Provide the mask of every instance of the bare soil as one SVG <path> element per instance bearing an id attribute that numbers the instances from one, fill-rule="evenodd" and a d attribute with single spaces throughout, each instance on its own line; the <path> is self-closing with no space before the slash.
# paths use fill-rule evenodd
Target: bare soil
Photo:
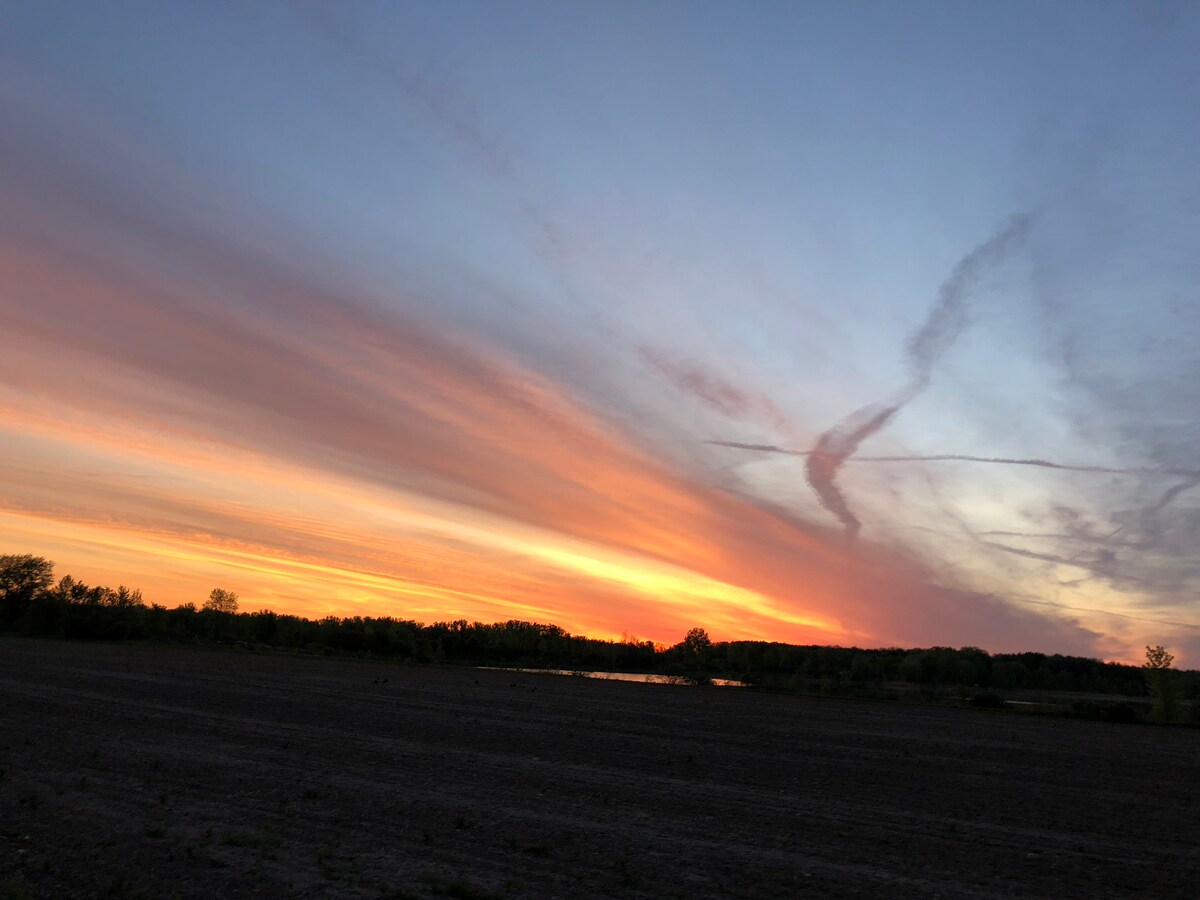
<path id="1" fill-rule="evenodd" d="M 1200 731 L 761 694 L 744 690 L 664 686 L 207 648 L 85 644 L 0 638 L 0 897 L 200 897 L 433 896 L 470 897 L 1200 896 Z"/>

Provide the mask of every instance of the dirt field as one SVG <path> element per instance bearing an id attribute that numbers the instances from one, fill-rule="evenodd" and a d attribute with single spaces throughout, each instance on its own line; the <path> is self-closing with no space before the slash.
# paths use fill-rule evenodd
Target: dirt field
<path id="1" fill-rule="evenodd" d="M 484 896 L 879 896 L 1200 896 L 1200 731 L 761 695 L 737 689 L 702 689 L 201 649 L 8 640 L 0 647 L 0 897 Z"/>

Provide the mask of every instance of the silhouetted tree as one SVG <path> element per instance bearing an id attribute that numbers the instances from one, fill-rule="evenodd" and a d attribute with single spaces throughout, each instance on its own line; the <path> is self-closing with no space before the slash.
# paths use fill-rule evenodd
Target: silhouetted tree
<path id="1" fill-rule="evenodd" d="M 1176 695 L 1174 677 L 1171 667 L 1175 657 L 1160 645 L 1152 647 L 1146 645 L 1146 661 L 1143 665 L 1153 701 L 1153 710 L 1155 717 L 1161 721 L 1170 721 L 1175 717 L 1176 707 Z"/>
<path id="2" fill-rule="evenodd" d="M 116 591 L 110 591 L 106 599 L 107 605 L 123 608 L 139 607 L 144 605 L 142 594 L 140 589 L 130 589 L 123 585 L 119 585 Z"/>
<path id="3" fill-rule="evenodd" d="M 14 628 L 24 615 L 35 598 L 49 587 L 53 580 L 53 563 L 45 558 L 26 554 L 24 555 L 0 555 L 0 626 L 9 629 Z"/>
<path id="4" fill-rule="evenodd" d="M 702 628 L 697 627 L 689 630 L 685 636 L 681 646 L 685 654 L 696 659 L 707 652 L 712 646 L 712 642 L 707 632 Z"/>
<path id="5" fill-rule="evenodd" d="M 677 660 L 676 671 L 672 674 L 681 674 L 693 683 L 710 683 L 710 659 L 713 649 L 713 643 L 705 630 L 698 627 L 689 630 L 682 641 L 672 649 Z"/>
<path id="6" fill-rule="evenodd" d="M 214 588 L 211 592 L 208 599 L 204 602 L 203 609 L 226 613 L 236 613 L 238 609 L 238 595 L 231 591 L 220 588 Z"/>

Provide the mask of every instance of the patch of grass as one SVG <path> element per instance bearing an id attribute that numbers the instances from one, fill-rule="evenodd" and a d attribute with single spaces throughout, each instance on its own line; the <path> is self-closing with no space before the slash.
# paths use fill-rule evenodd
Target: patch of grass
<path id="1" fill-rule="evenodd" d="M 973 695 L 970 699 L 970 703 L 973 707 L 987 709 L 1002 709 L 1007 707 L 1007 703 L 1004 698 L 996 694 L 981 692 Z"/>
<path id="2" fill-rule="evenodd" d="M 221 842 L 225 845 L 261 850 L 276 850 L 282 843 L 282 837 L 269 829 L 254 832 L 235 829 L 227 829 L 222 833 Z"/>
<path id="3" fill-rule="evenodd" d="M 23 879 L 19 878 L 0 883 L 0 900 L 33 900 L 34 894 L 32 890 Z"/>
<path id="4" fill-rule="evenodd" d="M 473 884 L 465 879 L 459 878 L 450 881 L 444 880 L 436 876 L 428 875 L 425 879 L 432 893 L 436 895 L 454 898 L 458 900 L 502 900 L 502 895 Z"/>
<path id="5" fill-rule="evenodd" d="M 1131 724 L 1139 721 L 1138 711 L 1130 704 L 1126 702 L 1076 701 L 1071 704 L 1070 711 L 1071 716 L 1100 721 L 1125 724 Z"/>
<path id="6" fill-rule="evenodd" d="M 143 833 L 145 837 L 152 838 L 161 838 L 165 836 L 165 829 L 159 825 L 152 825 L 144 828 Z"/>
<path id="7" fill-rule="evenodd" d="M 622 858 L 618 864 L 617 871 L 619 882 L 622 888 L 628 889 L 632 889 L 637 887 L 639 880 L 635 873 L 630 868 L 626 859 Z"/>
<path id="8" fill-rule="evenodd" d="M 357 881 L 362 874 L 362 861 L 354 855 L 344 858 L 336 857 L 335 850 L 327 845 L 323 845 L 317 849 L 316 854 L 318 865 L 323 876 L 328 879 L 349 877 Z"/>
<path id="9" fill-rule="evenodd" d="M 19 806 L 25 807 L 31 810 L 36 810 L 40 805 L 40 798 L 36 792 L 32 791 L 22 795 L 18 799 Z"/>

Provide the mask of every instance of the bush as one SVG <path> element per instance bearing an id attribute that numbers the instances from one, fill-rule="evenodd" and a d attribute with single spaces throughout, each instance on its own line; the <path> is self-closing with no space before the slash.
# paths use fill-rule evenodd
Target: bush
<path id="1" fill-rule="evenodd" d="M 1080 718 L 1122 724 L 1130 724 L 1139 721 L 1139 714 L 1133 705 L 1124 702 L 1112 703 L 1093 701 L 1076 701 L 1071 704 L 1070 709 L 1071 715 Z"/>

